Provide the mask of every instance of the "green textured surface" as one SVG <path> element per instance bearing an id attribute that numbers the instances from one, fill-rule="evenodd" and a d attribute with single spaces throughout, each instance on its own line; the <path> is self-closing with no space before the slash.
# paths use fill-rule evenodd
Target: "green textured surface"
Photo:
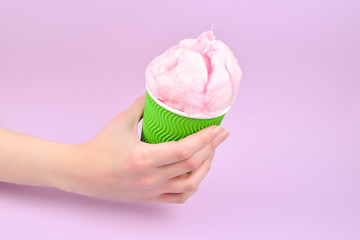
<path id="1" fill-rule="evenodd" d="M 159 105 L 152 99 L 147 92 L 146 97 L 143 119 L 142 133 L 141 140 L 148 143 L 159 143 L 169 141 L 177 141 L 202 129 L 212 125 L 220 125 L 221 122 L 225 115 L 216 118 L 210 119 L 197 119 L 184 117 L 171 112 L 165 109 Z"/>

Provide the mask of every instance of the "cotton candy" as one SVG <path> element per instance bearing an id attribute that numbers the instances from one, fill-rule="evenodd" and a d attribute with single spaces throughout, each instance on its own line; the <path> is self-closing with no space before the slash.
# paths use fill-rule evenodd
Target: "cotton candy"
<path id="1" fill-rule="evenodd" d="M 146 69 L 146 85 L 151 94 L 166 105 L 193 117 L 206 118 L 217 117 L 232 105 L 237 95 L 242 72 L 232 51 L 221 40 L 216 40 L 212 31 L 203 32 L 197 39 L 184 39 L 161 55 L 157 57 L 150 63 Z"/>

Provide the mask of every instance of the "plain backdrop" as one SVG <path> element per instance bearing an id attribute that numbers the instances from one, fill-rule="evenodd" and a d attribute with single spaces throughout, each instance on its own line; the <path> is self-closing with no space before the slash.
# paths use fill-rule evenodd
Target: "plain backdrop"
<path id="1" fill-rule="evenodd" d="M 90 140 L 117 114 L 123 111 L 139 96 L 145 93 L 145 68 L 152 59 L 185 38 L 196 38 L 199 34 L 213 26 L 215 35 L 232 49 L 243 71 L 238 98 L 221 125 L 232 131 L 229 139 L 217 150 L 211 171 L 200 187 L 199 192 L 183 205 L 137 203 L 90 198 L 53 189 L 0 183 L 0 238 L 5 239 L 262 239 L 317 239 L 360 240 L 360 1 L 354 0 L 257 0 L 253 1 L 231 0 L 169 1 L 75 0 L 1 0 L 0 5 L 0 127 L 55 141 L 74 144 Z"/>

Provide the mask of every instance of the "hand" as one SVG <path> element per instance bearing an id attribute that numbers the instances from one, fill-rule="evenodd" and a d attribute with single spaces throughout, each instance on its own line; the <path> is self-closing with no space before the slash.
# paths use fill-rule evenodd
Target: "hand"
<path id="1" fill-rule="evenodd" d="M 141 119 L 144 107 L 145 95 L 138 99 L 125 111 L 114 118 L 95 138 L 79 146 L 76 157 L 66 163 L 67 171 L 61 174 L 62 179 L 58 187 L 64 190 L 86 195 L 115 199 L 142 201 L 150 201 L 174 203 L 183 203 L 197 190 L 199 185 L 210 169 L 216 147 L 227 138 L 229 132 L 218 126 L 211 126 L 187 137 L 177 142 L 168 142 L 157 144 L 148 144 L 140 141 L 137 132 L 138 123 Z"/>

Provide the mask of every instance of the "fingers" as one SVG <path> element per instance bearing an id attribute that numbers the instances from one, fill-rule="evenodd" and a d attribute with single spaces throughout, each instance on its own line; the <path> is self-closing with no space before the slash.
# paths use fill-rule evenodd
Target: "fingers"
<path id="1" fill-rule="evenodd" d="M 184 174 L 188 172 L 194 171 L 196 169 L 211 155 L 214 150 L 212 146 L 212 142 L 197 152 L 190 158 L 186 160 L 163 166 L 156 168 L 160 175 L 161 175 L 167 179 L 170 179 Z"/>
<path id="2" fill-rule="evenodd" d="M 145 96 L 146 96 L 145 94 L 143 95 L 134 101 L 134 103 L 130 106 L 128 108 L 125 112 L 125 117 L 129 124 L 136 126 L 141 119 L 143 114 L 145 102 Z"/>
<path id="3" fill-rule="evenodd" d="M 161 202 L 172 203 L 183 203 L 196 192 L 201 182 L 209 171 L 211 166 L 211 162 L 212 156 L 211 156 L 195 171 L 189 175 L 176 178 L 168 183 L 164 189 L 165 193 L 161 194 L 156 200 Z"/>
<path id="4" fill-rule="evenodd" d="M 174 178 L 170 180 L 166 183 L 164 185 L 161 189 L 162 192 L 167 193 L 182 193 L 195 192 L 198 188 L 198 187 L 209 171 L 211 167 L 212 159 L 214 155 L 215 152 L 211 152 L 213 153 L 199 166 L 199 168 L 189 174 L 184 175 Z"/>
<path id="5" fill-rule="evenodd" d="M 157 161 L 156 165 L 161 166 L 174 163 L 188 158 L 209 144 L 218 136 L 225 130 L 221 127 L 217 126 L 210 126 L 177 142 L 176 141 L 168 142 L 157 144 L 151 145 L 151 150 L 152 154 Z"/>
<path id="6" fill-rule="evenodd" d="M 222 131 L 220 135 L 213 140 L 212 145 L 212 146 L 214 149 L 218 147 L 223 141 L 225 141 L 230 134 L 230 132 L 228 130 L 224 129 L 224 131 Z"/>
<path id="7" fill-rule="evenodd" d="M 198 168 L 203 162 L 205 160 L 211 155 L 215 148 L 219 146 L 229 135 L 229 131 L 224 131 L 210 143 L 197 152 L 192 156 L 186 160 L 180 161 L 170 164 L 158 167 L 157 169 L 158 173 L 167 179 L 168 179 L 190 172 Z"/>
<path id="8" fill-rule="evenodd" d="M 177 204 L 185 203 L 186 200 L 192 196 L 195 192 L 191 192 L 189 193 L 167 193 L 160 195 L 160 197 L 154 200 L 158 202 L 169 203 L 179 203 Z"/>

